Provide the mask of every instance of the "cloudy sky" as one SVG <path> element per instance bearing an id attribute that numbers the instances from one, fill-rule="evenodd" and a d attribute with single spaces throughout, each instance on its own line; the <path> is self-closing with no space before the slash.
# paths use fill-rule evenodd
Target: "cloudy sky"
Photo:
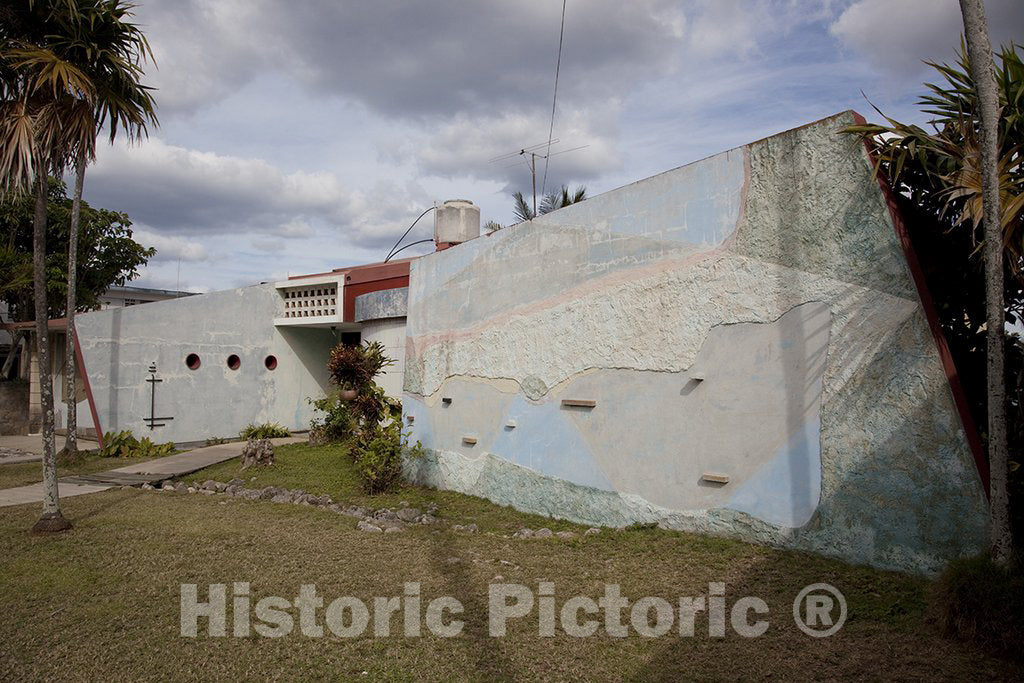
<path id="1" fill-rule="evenodd" d="M 145 82 L 156 87 L 160 127 L 142 144 L 105 146 L 87 176 L 85 198 L 92 204 L 129 213 L 140 241 L 159 252 L 135 285 L 209 291 L 381 259 L 413 219 L 436 201 L 466 197 L 481 206 L 484 220 L 512 223 L 510 192 L 530 189 L 530 170 L 520 158 L 491 163 L 492 158 L 548 139 L 559 32 L 561 0 L 174 0 L 138 0 L 137 17 L 151 43 L 158 64 L 148 66 Z M 892 117 L 924 123 L 913 105 L 931 71 L 921 60 L 950 60 L 961 29 L 958 0 L 568 0 L 552 151 L 586 147 L 550 158 L 546 186 L 585 184 L 592 195 L 851 107 L 873 118 L 867 98 Z M 985 0 L 994 44 L 1024 40 L 1024 1 Z M 429 215 L 414 230 L 408 241 L 432 236 Z"/>

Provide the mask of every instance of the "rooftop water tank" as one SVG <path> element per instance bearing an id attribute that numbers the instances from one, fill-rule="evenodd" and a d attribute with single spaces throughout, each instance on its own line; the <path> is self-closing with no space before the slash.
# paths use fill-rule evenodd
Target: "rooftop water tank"
<path id="1" fill-rule="evenodd" d="M 480 235 L 480 209 L 470 201 L 466 200 L 457 199 L 446 201 L 435 209 L 434 238 L 436 246 L 440 249 L 474 239 Z"/>

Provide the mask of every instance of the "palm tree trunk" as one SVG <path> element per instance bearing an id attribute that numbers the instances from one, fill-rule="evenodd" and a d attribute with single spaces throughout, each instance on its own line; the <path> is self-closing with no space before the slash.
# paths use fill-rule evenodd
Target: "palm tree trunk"
<path id="1" fill-rule="evenodd" d="M 988 449 L 990 468 L 990 496 L 992 527 L 991 554 L 996 564 L 1008 565 L 1012 557 L 1012 538 L 1009 514 L 1008 481 L 1008 457 L 1004 365 L 1005 317 L 1003 294 L 1004 256 L 997 169 L 998 157 L 998 93 L 986 20 L 982 0 L 960 0 L 970 64 L 979 105 L 981 129 L 983 222 L 987 321 Z"/>
<path id="2" fill-rule="evenodd" d="M 34 297 L 38 364 L 38 378 L 40 391 L 43 446 L 43 514 L 33 527 L 34 532 L 62 531 L 71 527 L 64 518 L 60 510 L 54 446 L 54 410 L 48 339 L 48 316 L 45 261 L 46 226 L 48 195 L 48 180 L 45 172 L 37 171 L 36 200 L 33 230 Z"/>
<path id="3" fill-rule="evenodd" d="M 86 159 L 84 154 L 80 153 L 77 160 L 76 177 L 69 232 L 68 269 L 66 320 L 65 382 L 67 421 L 66 427 L 65 456 L 72 459 L 78 455 L 77 440 L 77 409 L 75 367 L 75 325 L 78 236 Z"/>

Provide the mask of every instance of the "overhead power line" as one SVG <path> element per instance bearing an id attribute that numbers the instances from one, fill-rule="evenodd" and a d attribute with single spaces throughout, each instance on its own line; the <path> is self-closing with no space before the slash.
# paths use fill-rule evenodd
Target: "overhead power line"
<path id="1" fill-rule="evenodd" d="M 567 0 L 563 0 L 558 50 L 558 55 L 556 63 L 556 67 L 551 116 L 549 130 L 549 135 L 545 157 L 545 165 L 542 183 L 542 189 L 541 194 L 544 194 L 546 187 L 546 182 L 550 152 L 550 147 L 552 143 L 553 127 L 555 116 L 559 75 L 564 33 L 565 13 Z"/>

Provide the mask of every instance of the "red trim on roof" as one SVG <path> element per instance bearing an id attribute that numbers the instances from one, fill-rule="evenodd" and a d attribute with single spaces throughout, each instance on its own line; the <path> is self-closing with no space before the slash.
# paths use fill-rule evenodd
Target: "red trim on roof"
<path id="1" fill-rule="evenodd" d="M 408 274 L 410 263 L 420 257 L 416 256 L 384 262 L 378 262 L 334 269 L 326 272 L 289 276 L 287 280 L 294 280 L 343 274 L 359 274 L 355 281 L 359 282 L 390 277 L 396 274 Z"/>
<path id="2" fill-rule="evenodd" d="M 893 192 L 886 179 L 880 173 L 877 178 L 888 206 L 893 223 L 914 281 L 945 372 L 954 401 L 986 495 L 989 496 L 990 477 L 989 464 L 985 456 L 981 439 L 974 421 L 947 341 L 942 330 L 930 292 Z M 867 121 L 859 113 L 853 112 L 856 122 L 861 126 Z M 865 145 L 869 158 L 873 158 L 871 146 L 865 141 Z"/>

